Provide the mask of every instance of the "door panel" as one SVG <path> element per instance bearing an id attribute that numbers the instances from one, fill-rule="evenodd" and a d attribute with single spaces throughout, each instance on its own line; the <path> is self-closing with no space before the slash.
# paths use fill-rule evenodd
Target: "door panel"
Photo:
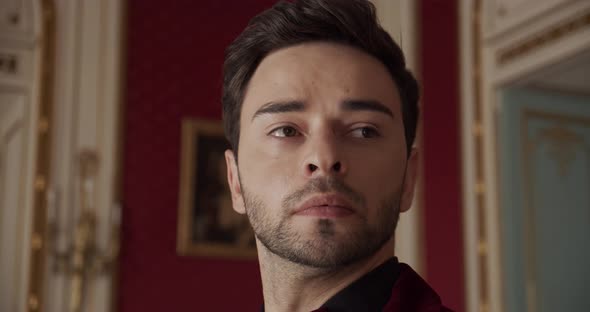
<path id="1" fill-rule="evenodd" d="M 590 282 L 590 250 L 587 246 L 590 238 L 590 98 L 529 89 L 509 89 L 502 94 L 499 134 L 501 180 L 501 227 L 502 233 L 505 303 L 507 311 L 590 311 L 590 296 L 584 295 Z"/>

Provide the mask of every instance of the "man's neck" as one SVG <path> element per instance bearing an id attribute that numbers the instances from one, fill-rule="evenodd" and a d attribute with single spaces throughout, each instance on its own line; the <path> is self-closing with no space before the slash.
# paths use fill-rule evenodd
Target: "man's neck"
<path id="1" fill-rule="evenodd" d="M 308 312 L 319 308 L 324 303 L 338 292 L 383 263 L 393 256 L 394 244 L 393 238 L 371 257 L 344 267 L 340 267 L 332 269 L 321 269 L 305 266 L 288 261 L 272 253 L 258 242 L 259 258 L 263 288 L 265 312 L 302 311 Z"/>

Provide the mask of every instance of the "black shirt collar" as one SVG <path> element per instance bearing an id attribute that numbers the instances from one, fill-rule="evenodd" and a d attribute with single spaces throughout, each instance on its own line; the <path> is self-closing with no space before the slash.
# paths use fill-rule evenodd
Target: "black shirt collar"
<path id="1" fill-rule="evenodd" d="M 397 258 L 391 258 L 370 272 L 354 282 L 339 292 L 321 306 L 330 312 L 375 311 L 381 311 L 390 299 L 394 284 L 399 274 L 399 264 Z"/>
<path id="2" fill-rule="evenodd" d="M 323 304 L 321 308 L 333 312 L 381 311 L 390 299 L 393 287 L 399 275 L 400 271 L 398 260 L 395 257 L 388 260 L 373 270 L 343 289 Z M 264 304 L 260 310 L 264 312 Z"/>

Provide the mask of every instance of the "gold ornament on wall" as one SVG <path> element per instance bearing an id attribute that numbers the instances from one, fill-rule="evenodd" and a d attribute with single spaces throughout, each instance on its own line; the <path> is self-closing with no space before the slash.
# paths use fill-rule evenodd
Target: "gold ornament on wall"
<path id="1" fill-rule="evenodd" d="M 79 200 L 79 216 L 75 223 L 70 226 L 60 226 L 60 209 L 56 206 L 57 196 L 55 190 L 50 190 L 47 197 L 50 249 L 50 257 L 53 263 L 53 271 L 58 274 L 64 274 L 68 277 L 71 287 L 69 311 L 74 312 L 82 311 L 85 300 L 85 291 L 89 283 L 99 276 L 112 274 L 114 265 L 119 253 L 120 229 L 120 206 L 115 204 L 111 210 L 111 217 L 108 224 L 110 231 L 109 243 L 102 251 L 98 244 L 97 229 L 98 222 L 96 206 L 96 192 L 97 178 L 99 171 L 99 161 L 96 152 L 89 150 L 85 150 L 80 153 L 79 162 L 78 188 Z"/>
<path id="2" fill-rule="evenodd" d="M 548 143 L 548 149 L 547 151 L 549 155 L 556 163 L 558 167 L 560 175 L 563 177 L 567 176 L 571 165 L 576 160 L 576 147 L 584 144 L 584 140 L 582 136 L 574 132 L 562 125 L 557 125 L 550 128 L 543 129 L 539 134 L 540 139 Z"/>

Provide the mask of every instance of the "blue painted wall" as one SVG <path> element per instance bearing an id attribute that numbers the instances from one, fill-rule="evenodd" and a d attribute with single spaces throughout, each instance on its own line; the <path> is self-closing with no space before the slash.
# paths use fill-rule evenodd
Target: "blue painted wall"
<path id="1" fill-rule="evenodd" d="M 590 311 L 590 98 L 529 89 L 510 89 L 501 93 L 501 112 L 499 120 L 500 175 L 501 219 L 504 285 L 506 311 L 527 311 L 531 308 L 535 311 Z"/>

